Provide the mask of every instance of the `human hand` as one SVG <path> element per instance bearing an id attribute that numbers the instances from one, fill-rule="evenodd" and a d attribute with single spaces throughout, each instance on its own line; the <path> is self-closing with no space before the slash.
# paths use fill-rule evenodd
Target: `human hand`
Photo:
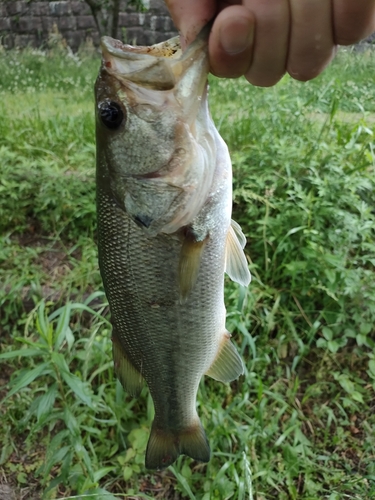
<path id="1" fill-rule="evenodd" d="M 248 81 L 254 85 L 266 87 L 273 85 L 287 72 L 296 80 L 306 81 L 318 76 L 335 55 L 337 45 L 351 45 L 370 35 L 375 29 L 375 0 L 219 0 L 166 0 L 171 15 L 180 32 L 183 46 L 191 43 L 205 24 L 215 17 L 209 40 L 209 51 L 211 70 L 213 74 L 223 77 L 236 77 L 244 75 Z"/>

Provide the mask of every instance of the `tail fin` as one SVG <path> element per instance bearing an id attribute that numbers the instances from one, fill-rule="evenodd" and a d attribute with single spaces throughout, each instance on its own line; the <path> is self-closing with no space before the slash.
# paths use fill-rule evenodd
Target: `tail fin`
<path id="1" fill-rule="evenodd" d="M 203 428 L 199 420 L 196 425 L 186 428 L 181 431 L 158 429 L 154 422 L 152 427 L 150 437 L 147 446 L 145 464 L 147 469 L 163 469 L 169 466 L 177 459 L 180 454 L 185 454 L 198 461 L 204 462 L 208 462 L 210 458 L 210 448 Z"/>

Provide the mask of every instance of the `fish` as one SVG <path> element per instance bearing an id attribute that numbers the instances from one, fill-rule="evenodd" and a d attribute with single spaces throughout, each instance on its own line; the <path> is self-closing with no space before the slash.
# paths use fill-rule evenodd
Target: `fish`
<path id="1" fill-rule="evenodd" d="M 96 176 L 98 244 L 99 266 L 111 314 L 114 370 L 125 390 L 136 398 L 147 383 L 155 411 L 145 455 L 146 469 L 160 470 L 170 466 L 181 453 L 201 462 L 208 462 L 211 454 L 209 443 L 196 409 L 196 396 L 203 374 L 225 383 L 235 380 L 244 373 L 244 366 L 225 326 L 224 273 L 245 287 L 251 280 L 244 249 L 246 239 L 239 225 L 231 220 L 232 202 L 232 171 L 228 148 L 215 127 L 208 108 L 208 84 L 209 64 L 207 46 L 209 27 L 205 27 L 190 46 L 182 52 L 178 37 L 150 46 L 131 46 L 109 37 L 101 38 L 102 62 L 95 85 L 97 164 Z"/>

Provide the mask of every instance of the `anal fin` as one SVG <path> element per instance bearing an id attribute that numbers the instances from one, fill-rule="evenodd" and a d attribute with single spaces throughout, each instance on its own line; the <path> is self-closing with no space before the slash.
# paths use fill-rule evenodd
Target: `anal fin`
<path id="1" fill-rule="evenodd" d="M 226 272 L 233 281 L 235 281 L 244 286 L 248 286 L 251 280 L 251 277 L 246 258 L 243 249 L 246 243 L 246 239 L 240 227 L 236 222 L 232 220 L 231 225 L 228 232 L 226 246 Z"/>
<path id="2" fill-rule="evenodd" d="M 153 469 L 160 470 L 169 466 L 177 459 L 180 454 L 184 454 L 189 456 L 195 460 L 202 462 L 208 462 L 210 458 L 210 448 L 202 425 L 197 417 L 197 423 L 184 429 L 177 431 L 167 429 L 160 429 L 153 423 L 146 451 L 145 465 L 147 469 Z"/>
<path id="3" fill-rule="evenodd" d="M 125 391 L 129 393 L 132 397 L 137 397 L 140 393 L 144 385 L 144 379 L 140 373 L 133 365 L 126 354 L 115 334 L 112 335 L 112 348 L 115 372 L 117 377 L 120 381 Z"/>
<path id="4" fill-rule="evenodd" d="M 207 375 L 216 380 L 226 383 L 234 380 L 244 373 L 244 368 L 243 363 L 235 347 L 231 341 L 229 332 L 225 332 L 222 342 L 217 355 L 214 361 L 206 374 Z"/>
<path id="5" fill-rule="evenodd" d="M 193 230 L 189 229 L 185 233 L 183 243 L 181 249 L 179 264 L 179 275 L 180 301 L 183 303 L 187 298 L 196 283 L 200 266 L 203 251 L 208 238 L 208 237 L 202 240 L 197 240 Z"/>

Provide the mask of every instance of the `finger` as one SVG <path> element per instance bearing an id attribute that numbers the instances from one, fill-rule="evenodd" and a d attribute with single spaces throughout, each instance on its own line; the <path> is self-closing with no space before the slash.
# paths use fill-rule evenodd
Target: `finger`
<path id="1" fill-rule="evenodd" d="M 269 0 L 266 2 L 259 2 L 259 0 L 245 0 L 244 4 L 249 10 L 253 12 L 256 20 L 255 36 L 252 63 L 245 75 L 246 79 L 254 85 L 267 87 L 273 85 L 278 82 L 285 72 L 288 47 L 289 29 L 289 7 L 288 0 Z"/>
<path id="2" fill-rule="evenodd" d="M 356 43 L 365 38 L 375 31 L 375 0 L 333 0 L 333 15 L 335 43 L 342 45 L 348 45 Z"/>
<path id="3" fill-rule="evenodd" d="M 309 80 L 317 76 L 332 59 L 335 53 L 335 46 L 333 36 L 331 0 L 290 0 L 291 12 L 291 29 L 289 51 L 289 55 L 287 65 L 287 70 L 292 77 L 298 80 L 305 81 Z"/>
<path id="4" fill-rule="evenodd" d="M 182 45 L 185 46 L 191 43 L 204 26 L 213 18 L 216 12 L 216 0 L 166 0 L 166 3 L 174 23 L 180 32 L 182 39 Z"/>
<path id="5" fill-rule="evenodd" d="M 252 53 L 252 44 L 254 36 L 254 15 L 246 7 L 239 5 L 232 5 L 222 10 L 216 17 L 209 40 L 209 49 L 211 72 L 218 76 L 225 77 L 235 77 L 242 76 L 248 69 L 251 63 Z"/>

